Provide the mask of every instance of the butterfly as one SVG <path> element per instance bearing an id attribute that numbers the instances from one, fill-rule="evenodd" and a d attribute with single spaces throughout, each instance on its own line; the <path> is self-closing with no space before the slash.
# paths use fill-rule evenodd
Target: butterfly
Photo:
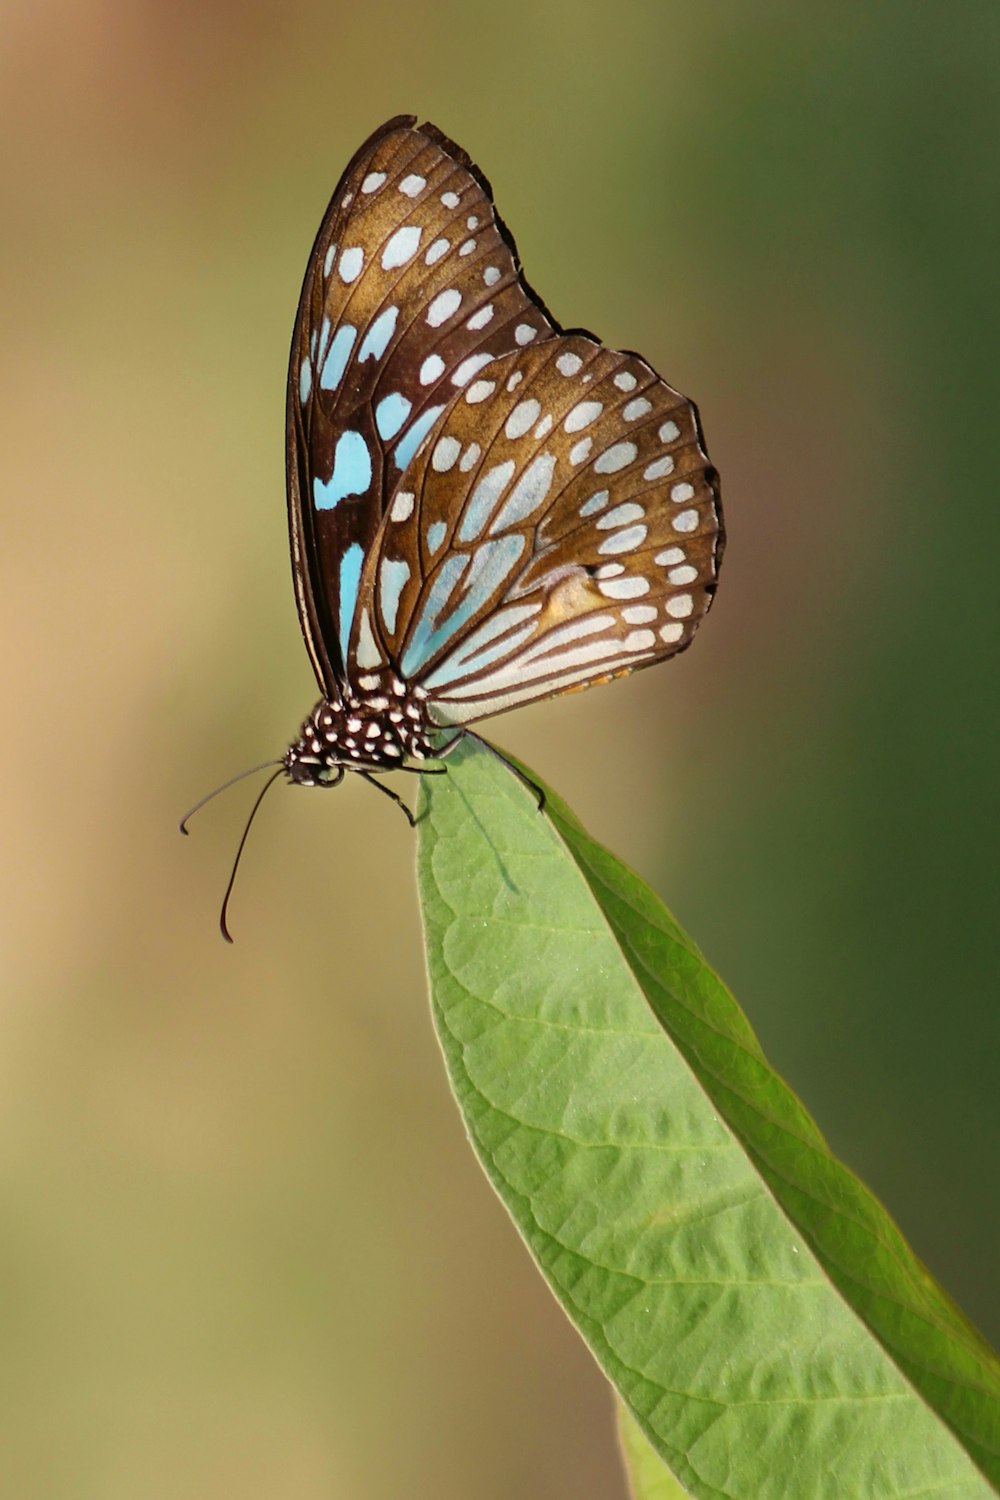
<path id="1" fill-rule="evenodd" d="M 302 786 L 332 786 L 355 771 L 409 810 L 373 772 L 430 769 L 484 717 L 633 672 L 686 649 L 712 598 L 725 542 L 717 476 L 706 455 L 697 410 L 635 353 L 611 351 L 586 330 L 563 331 L 523 276 L 514 240 L 495 209 L 490 184 L 466 153 L 434 126 L 403 115 L 377 128 L 349 162 L 328 207 L 309 258 L 292 337 L 286 404 L 286 470 L 292 570 L 300 624 L 321 695 L 275 772 Z"/>
<path id="2" fill-rule="evenodd" d="M 444 730 L 453 745 L 477 720 L 534 700 L 600 683 L 674 655 L 688 645 L 714 594 L 724 538 L 717 474 L 706 457 L 697 410 L 636 354 L 612 352 L 586 331 L 563 332 L 523 276 L 513 238 L 495 210 L 490 185 L 465 152 L 433 126 L 402 115 L 375 130 L 349 163 L 327 210 L 310 256 L 293 333 L 287 392 L 287 487 L 293 577 L 302 631 L 322 695 L 282 763 L 291 781 L 304 785 L 335 785 L 347 770 L 384 771 L 440 755 Z"/>

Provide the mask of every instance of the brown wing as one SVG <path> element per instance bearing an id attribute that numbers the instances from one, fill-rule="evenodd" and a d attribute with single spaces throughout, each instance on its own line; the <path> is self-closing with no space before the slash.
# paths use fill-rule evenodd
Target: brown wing
<path id="1" fill-rule="evenodd" d="M 513 241 L 493 209 L 489 184 L 460 149 L 429 124 L 416 129 L 413 117 L 401 117 L 376 130 L 348 166 L 325 215 L 308 264 L 292 341 L 287 394 L 287 473 L 292 563 L 302 629 L 321 688 L 327 694 L 350 677 L 346 646 L 363 558 L 370 550 L 391 493 L 417 447 L 454 396 L 496 357 L 552 335 L 553 323 L 522 277 Z"/>
<path id="2" fill-rule="evenodd" d="M 614 353 L 584 335 L 567 335 L 508 356 L 485 369 L 449 407 L 396 489 L 379 542 L 365 570 L 354 643 L 362 667 L 389 661 L 442 722 L 468 722 L 544 696 L 601 682 L 675 654 L 687 646 L 711 602 L 724 543 L 718 481 L 704 451 L 696 408 L 635 355 Z"/>

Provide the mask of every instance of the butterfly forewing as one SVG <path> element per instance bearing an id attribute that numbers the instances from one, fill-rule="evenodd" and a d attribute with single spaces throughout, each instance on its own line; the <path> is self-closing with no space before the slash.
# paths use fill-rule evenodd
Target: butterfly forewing
<path id="1" fill-rule="evenodd" d="M 365 569 L 351 651 L 364 670 L 390 663 L 442 722 L 464 723 L 539 697 L 605 680 L 677 653 L 688 644 L 711 599 L 722 547 L 717 478 L 703 450 L 696 409 L 636 356 L 613 353 L 586 336 L 570 334 L 493 361 L 451 402 L 398 483 Z"/>
<path id="2" fill-rule="evenodd" d="M 522 279 L 513 243 L 495 214 L 487 185 L 461 150 L 429 125 L 417 130 L 408 116 L 389 123 L 369 139 L 349 165 L 328 209 L 310 259 L 293 337 L 288 386 L 288 485 L 293 567 L 304 634 L 322 689 L 329 695 L 352 678 L 347 645 L 364 559 L 370 553 L 389 498 L 419 446 L 455 397 L 498 357 L 551 336 L 554 325 Z"/>

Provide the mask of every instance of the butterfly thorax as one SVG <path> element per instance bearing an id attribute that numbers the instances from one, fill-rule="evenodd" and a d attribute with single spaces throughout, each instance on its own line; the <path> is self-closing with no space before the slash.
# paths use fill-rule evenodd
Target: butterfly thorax
<path id="1" fill-rule="evenodd" d="M 405 684 L 389 674 L 369 693 L 320 700 L 302 725 L 299 739 L 289 747 L 282 762 L 291 782 L 307 786 L 337 784 L 346 770 L 387 770 L 398 768 L 407 757 L 420 760 L 435 756 L 434 737 L 437 729 L 428 718 L 423 700 L 410 694 Z"/>

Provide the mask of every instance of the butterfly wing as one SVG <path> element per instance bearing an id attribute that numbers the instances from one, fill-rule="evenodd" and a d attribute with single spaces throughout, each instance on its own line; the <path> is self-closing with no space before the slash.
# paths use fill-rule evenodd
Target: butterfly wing
<path id="1" fill-rule="evenodd" d="M 364 561 L 371 549 L 392 491 L 418 446 L 459 390 L 498 357 L 552 335 L 554 326 L 544 307 L 522 278 L 513 240 L 493 209 L 489 185 L 461 149 L 428 124 L 416 129 L 413 117 L 399 117 L 377 130 L 350 162 L 326 212 L 308 264 L 292 341 L 287 392 L 287 478 L 292 565 L 302 631 L 324 697 L 349 684 L 348 637 Z"/>
<path id="2" fill-rule="evenodd" d="M 496 360 L 455 398 L 398 485 L 364 575 L 351 649 L 368 669 L 389 662 L 442 723 L 465 723 L 540 697 L 601 682 L 671 656 L 686 647 L 711 601 L 724 543 L 717 476 L 704 451 L 696 408 L 635 355 L 612 353 L 587 336 L 568 334 Z"/>

